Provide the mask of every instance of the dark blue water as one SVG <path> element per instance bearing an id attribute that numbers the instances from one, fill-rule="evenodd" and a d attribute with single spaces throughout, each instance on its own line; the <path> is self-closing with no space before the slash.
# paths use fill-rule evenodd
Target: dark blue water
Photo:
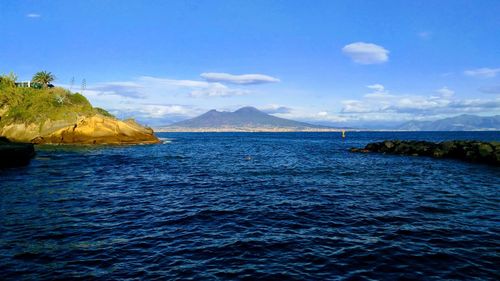
<path id="1" fill-rule="evenodd" d="M 431 279 L 500 280 L 500 168 L 449 160 L 436 160 L 431 158 L 349 153 L 347 148 L 385 139 L 417 139 L 435 141 L 449 139 L 500 140 L 500 132 L 486 133 L 349 133 L 346 141 L 342 141 L 338 133 L 267 133 L 159 134 L 170 141 L 162 145 L 117 147 L 38 147 L 38 154 L 29 167 L 0 171 L 0 280 L 92 279 L 203 280 L 247 279 L 296 280 L 378 279 Z"/>

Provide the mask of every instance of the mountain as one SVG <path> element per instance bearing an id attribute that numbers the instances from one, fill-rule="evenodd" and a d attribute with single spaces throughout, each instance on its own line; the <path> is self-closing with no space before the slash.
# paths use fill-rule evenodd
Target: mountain
<path id="1" fill-rule="evenodd" d="M 485 130 L 488 131 L 496 130 L 500 130 L 500 115 L 485 117 L 464 114 L 455 117 L 447 118 L 434 121 L 413 121 L 407 122 L 395 128 L 399 130 L 420 131 L 481 131 Z"/>
<path id="2" fill-rule="evenodd" d="M 314 125 L 302 122 L 295 121 L 277 117 L 267 114 L 253 107 L 244 107 L 232 112 L 223 112 L 211 110 L 201 115 L 191 119 L 178 122 L 165 127 L 157 128 L 157 131 L 246 131 L 258 131 L 262 132 L 266 131 L 270 132 L 275 131 L 339 131 L 336 128 L 318 125 Z"/>

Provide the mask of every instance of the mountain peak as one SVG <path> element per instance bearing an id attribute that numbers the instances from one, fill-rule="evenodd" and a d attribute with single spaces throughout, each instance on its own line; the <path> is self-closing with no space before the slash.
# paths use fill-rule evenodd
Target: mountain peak
<path id="1" fill-rule="evenodd" d="M 254 107 L 250 106 L 247 106 L 240 108 L 237 110 L 233 112 L 236 113 L 245 113 L 243 112 L 250 113 L 256 113 L 254 112 L 262 113 L 261 111 Z"/>
<path id="2" fill-rule="evenodd" d="M 177 130 L 194 131 L 216 131 L 220 130 L 233 131 L 278 131 L 282 130 L 289 131 L 320 130 L 331 130 L 332 128 L 285 119 L 273 116 L 263 112 L 254 107 L 246 106 L 239 109 L 233 112 L 220 112 L 215 110 L 211 110 L 206 113 L 194 118 L 175 123 L 165 128 L 176 128 Z"/>
<path id="3" fill-rule="evenodd" d="M 221 113 L 221 112 L 218 111 L 214 109 L 213 109 L 211 110 L 210 110 L 203 114 L 204 115 L 210 116 L 213 115 L 217 115 Z"/>

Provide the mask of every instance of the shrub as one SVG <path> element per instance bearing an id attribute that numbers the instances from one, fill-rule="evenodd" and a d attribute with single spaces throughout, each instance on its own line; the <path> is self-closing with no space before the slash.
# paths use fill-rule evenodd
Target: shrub
<path id="1" fill-rule="evenodd" d="M 73 94 L 69 94 L 69 100 L 71 104 L 78 104 L 83 105 L 90 104 L 86 97 L 80 94 L 80 93 L 77 93 Z"/>
<path id="2" fill-rule="evenodd" d="M 48 119 L 55 120 L 73 120 L 78 116 L 90 116 L 99 113 L 104 115 L 102 110 L 94 109 L 87 99 L 82 94 L 73 94 L 69 91 L 65 89 L 56 87 L 52 88 L 37 89 L 31 88 L 18 88 L 7 83 L 3 83 L 3 78 L 0 84 L 0 107 L 8 108 L 0 120 L 0 125 L 16 122 L 28 123 L 37 122 L 42 122 Z"/>
<path id="3" fill-rule="evenodd" d="M 104 109 L 97 107 L 95 107 L 94 110 L 98 113 L 104 116 L 111 117 L 111 118 L 115 118 L 115 116 L 111 114 L 107 111 Z"/>

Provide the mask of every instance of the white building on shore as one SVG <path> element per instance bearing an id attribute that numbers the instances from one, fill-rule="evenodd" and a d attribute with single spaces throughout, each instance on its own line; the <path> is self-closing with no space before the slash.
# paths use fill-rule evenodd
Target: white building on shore
<path id="1" fill-rule="evenodd" d="M 32 85 L 31 81 L 22 81 L 18 82 L 15 82 L 15 85 L 18 87 L 25 87 L 30 88 Z"/>

